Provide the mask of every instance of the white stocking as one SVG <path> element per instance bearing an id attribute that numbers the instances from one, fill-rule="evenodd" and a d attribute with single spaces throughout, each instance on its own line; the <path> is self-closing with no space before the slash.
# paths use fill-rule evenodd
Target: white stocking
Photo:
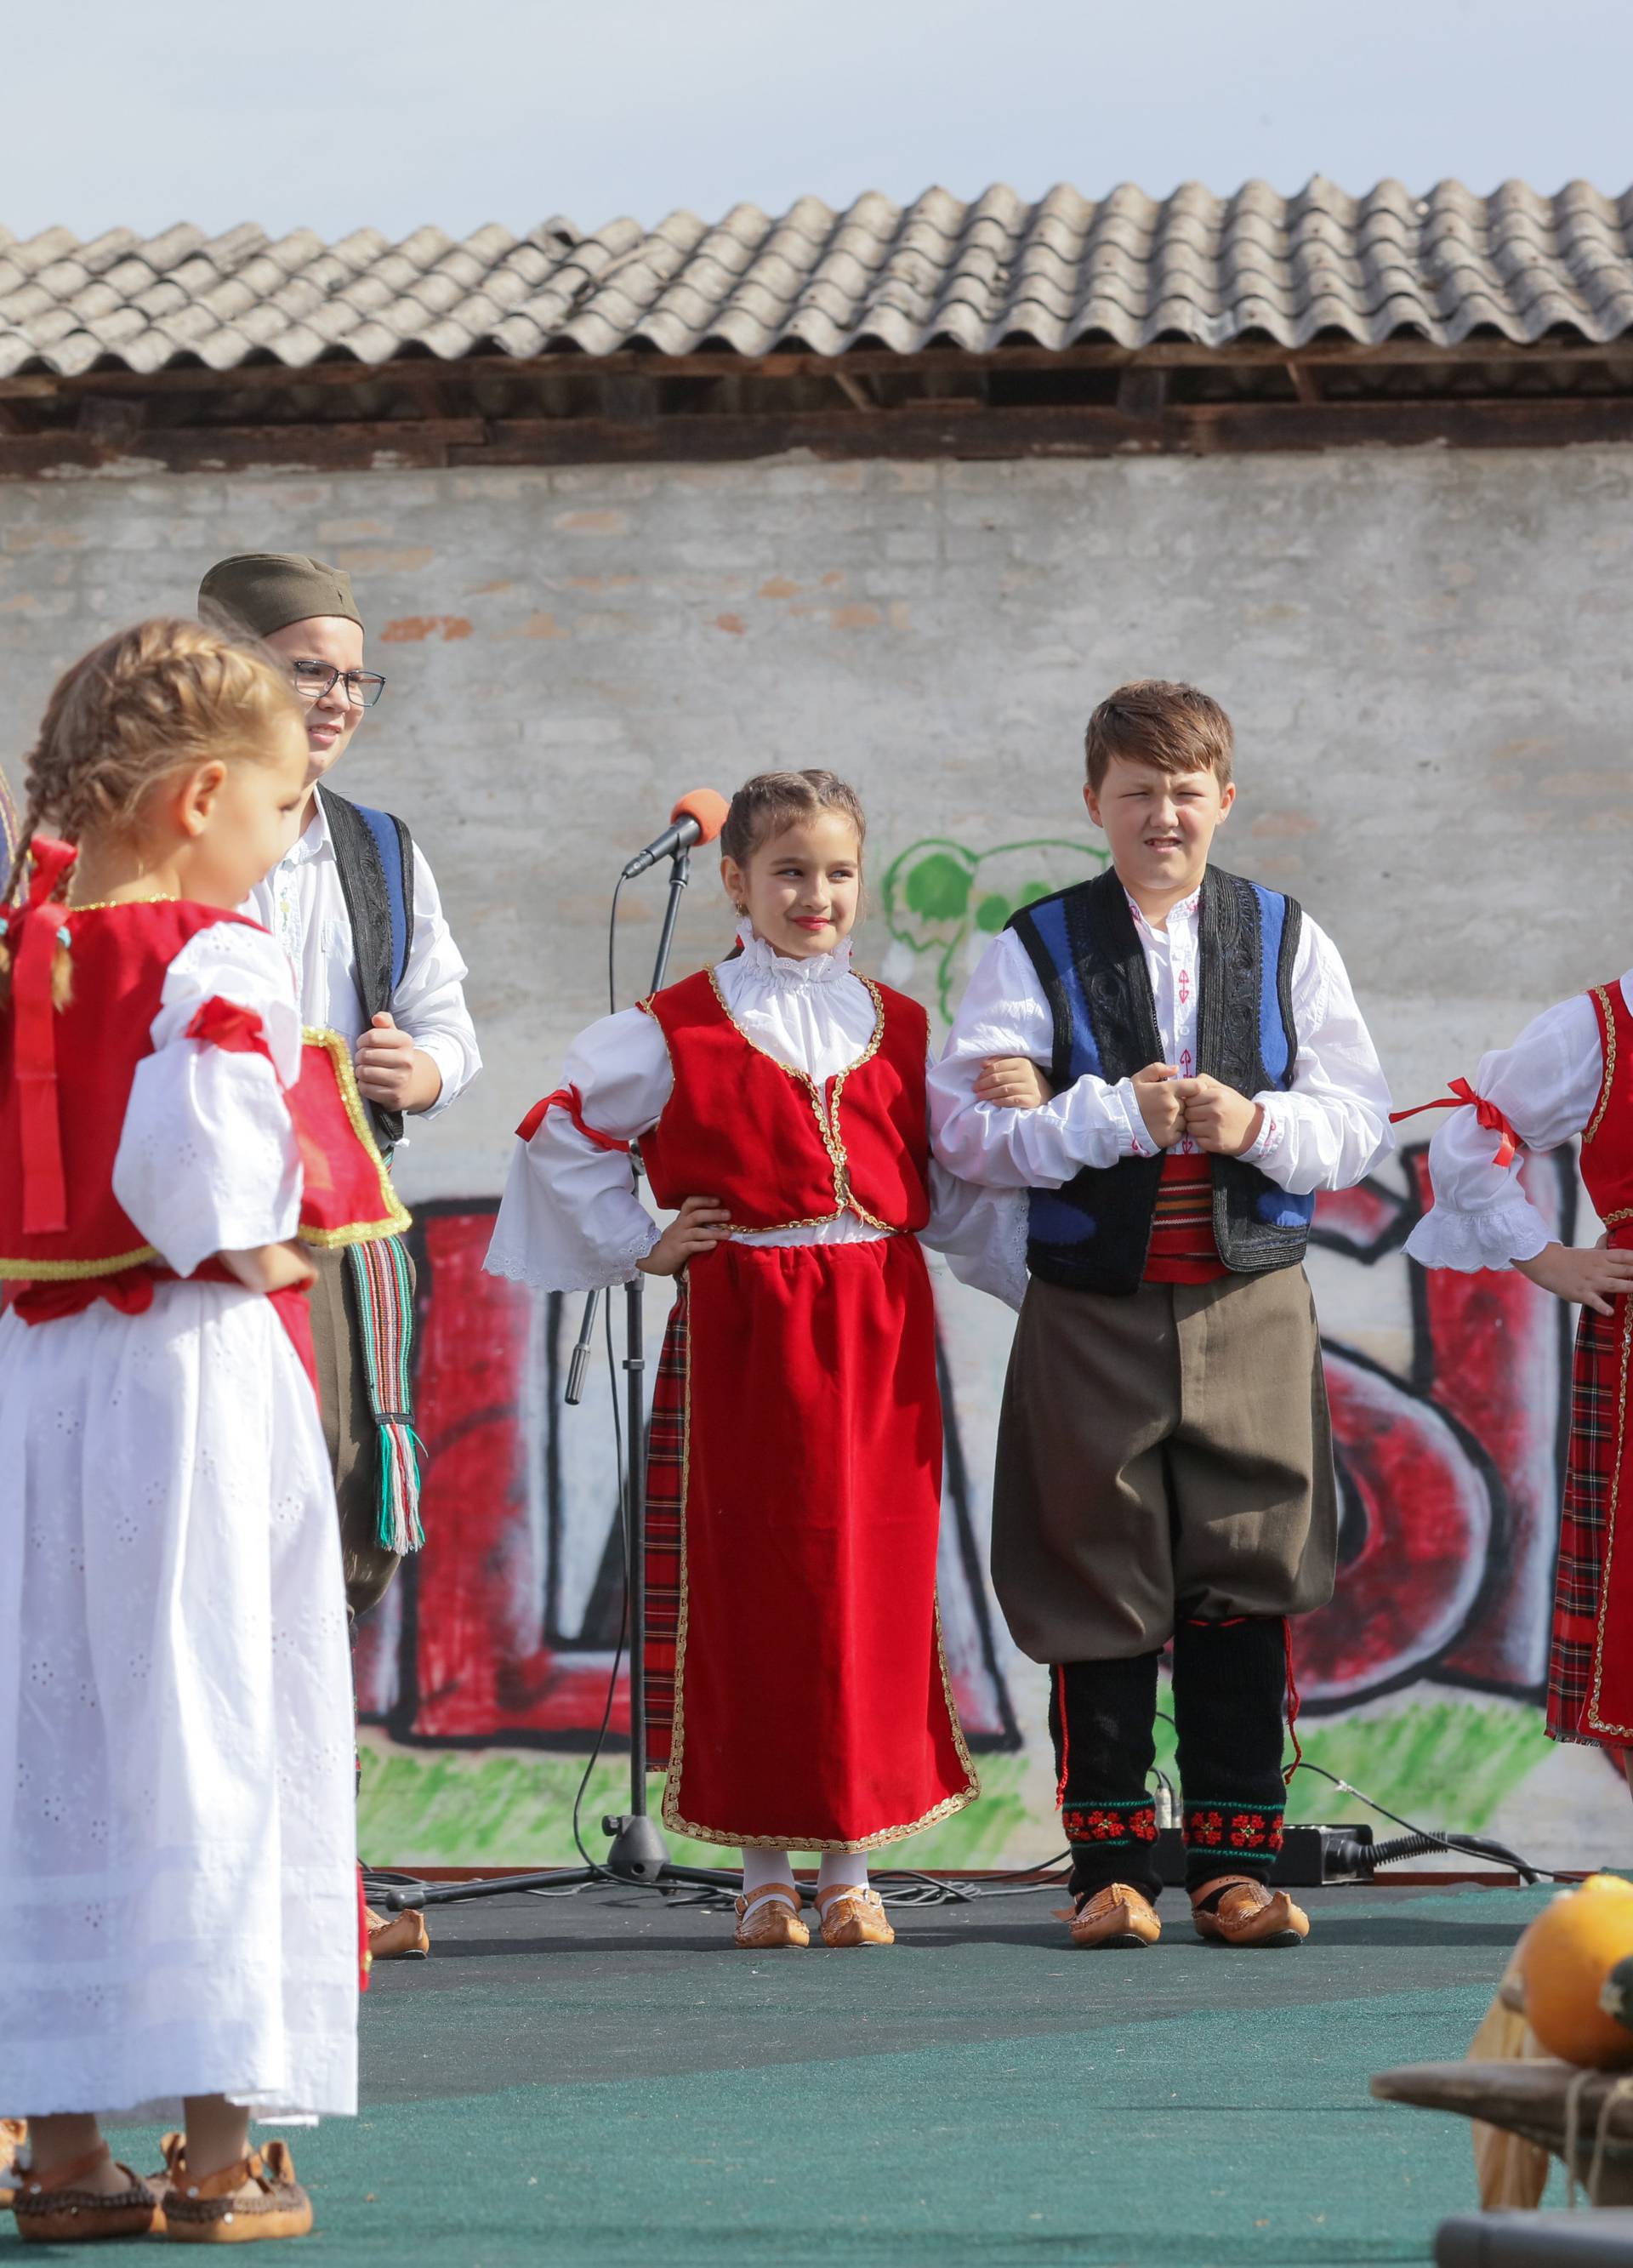
<path id="1" fill-rule="evenodd" d="M 756 1892 L 770 1884 L 789 1881 L 792 1877 L 792 1855 L 782 1850 L 745 1847 L 742 1852 L 743 1867 L 743 1892 L 746 1899 L 752 1898 Z"/>
<path id="2" fill-rule="evenodd" d="M 821 1855 L 817 1888 L 819 1896 L 830 1889 L 864 1889 L 868 1887 L 869 1872 L 866 1854 L 859 1852 L 828 1852 Z"/>

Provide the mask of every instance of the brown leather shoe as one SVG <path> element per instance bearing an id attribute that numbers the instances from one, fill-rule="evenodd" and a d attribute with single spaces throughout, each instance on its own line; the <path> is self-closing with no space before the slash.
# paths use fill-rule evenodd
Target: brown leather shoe
<path id="1" fill-rule="evenodd" d="M 275 2139 L 265 2147 L 203 2179 L 193 2180 L 187 2168 L 184 2143 L 169 2153 L 171 2181 L 164 2199 L 166 2235 L 173 2241 L 197 2243 L 224 2243 L 298 2237 L 311 2232 L 313 2213 L 308 2195 L 295 2180 L 292 2159 L 284 2142 Z"/>
<path id="2" fill-rule="evenodd" d="M 1074 1912 L 1068 1912 L 1072 1945 L 1084 1949 L 1114 1948 L 1141 1948 L 1159 1942 L 1162 1926 L 1155 1910 L 1141 1891 L 1128 1885 L 1114 1882 L 1083 1901 Z"/>
<path id="3" fill-rule="evenodd" d="M 41 2174 L 29 2170 L 20 2176 L 13 2203 L 19 2237 L 31 2241 L 63 2243 L 144 2235 L 160 2225 L 158 2192 L 129 2169 L 113 2161 L 106 2142 L 92 2150 Z M 120 2178 L 119 2186 L 107 2194 L 86 2186 L 89 2177 L 108 2164 Z"/>
<path id="4" fill-rule="evenodd" d="M 872 1889 L 836 1885 L 817 1895 L 823 1942 L 831 1948 L 846 1948 L 869 1945 L 889 1945 L 896 1941 L 879 1894 Z"/>
<path id="5" fill-rule="evenodd" d="M 811 1933 L 800 1916 L 800 1895 L 791 1882 L 766 1884 L 749 1896 L 739 1896 L 735 1902 L 736 1922 L 733 1942 L 747 1950 L 809 1946 Z"/>
<path id="6" fill-rule="evenodd" d="M 422 1911 L 409 1908 L 387 1916 L 365 1908 L 368 1950 L 371 1961 L 428 1958 L 430 1948 L 429 1933 Z"/>
<path id="7" fill-rule="evenodd" d="M 1199 1886 L 1192 1894 L 1193 1920 L 1198 1935 L 1204 1940 L 1247 1947 L 1288 1948 L 1298 1945 L 1309 1933 L 1308 1916 L 1283 1891 L 1273 1892 L 1257 1877 L 1225 1876 Z M 1212 1911 L 1203 1911 L 1201 1902 L 1223 1891 Z"/>

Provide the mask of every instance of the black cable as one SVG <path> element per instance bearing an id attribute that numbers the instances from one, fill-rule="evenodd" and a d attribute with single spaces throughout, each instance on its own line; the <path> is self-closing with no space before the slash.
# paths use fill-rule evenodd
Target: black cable
<path id="1" fill-rule="evenodd" d="M 610 1722 L 628 1633 L 629 1602 L 629 1565 L 628 1524 L 629 1499 L 622 1416 L 619 1405 L 617 1363 L 613 1340 L 610 1302 L 604 1310 L 603 1318 L 618 1481 L 620 1542 L 622 1570 L 619 1634 L 609 1675 L 603 1715 L 575 1795 L 572 1815 L 572 1837 L 583 1862 L 610 1881 L 617 1879 L 589 1852 L 583 1840 L 580 1824 L 583 1799 L 595 1767 L 599 1762 Z"/>
<path id="2" fill-rule="evenodd" d="M 1528 1885 L 1541 1879 L 1558 1880 L 1563 1878 L 1548 1869 L 1535 1867 L 1504 1845 L 1472 1837 L 1460 1838 L 1435 1834 L 1397 1815 L 1340 1776 L 1301 1755 L 1298 1768 L 1313 1771 L 1356 1799 L 1371 1810 L 1404 1830 L 1421 1845 L 1453 1854 L 1499 1859 L 1519 1873 Z M 1374 1849 L 1374 1863 L 1387 1863 L 1409 1856 L 1426 1855 L 1426 1852 L 1392 1847 L 1401 1838 L 1393 1838 Z M 1177 1731 L 1174 1719 L 1168 1712 L 1158 1711 L 1158 1719 Z"/>
<path id="3" fill-rule="evenodd" d="M 1382 1864 L 1410 1856 L 1427 1855 L 1426 1850 L 1393 1848 L 1396 1843 L 1409 1842 L 1455 1854 L 1499 1859 L 1519 1873 L 1528 1886 L 1540 1879 L 1558 1880 L 1559 1876 L 1550 1870 L 1538 1867 L 1504 1845 L 1482 1838 L 1444 1836 L 1422 1828 L 1388 1809 L 1350 1783 L 1306 1757 L 1302 1768 L 1312 1771 L 1407 1832 L 1405 1836 L 1373 1848 L 1374 1864 L 1383 1853 Z"/>
<path id="4" fill-rule="evenodd" d="M 614 887 L 610 908 L 607 945 L 607 964 L 609 1013 L 616 1013 L 618 1007 L 615 972 L 615 953 L 617 910 L 624 878 L 622 874 Z"/>

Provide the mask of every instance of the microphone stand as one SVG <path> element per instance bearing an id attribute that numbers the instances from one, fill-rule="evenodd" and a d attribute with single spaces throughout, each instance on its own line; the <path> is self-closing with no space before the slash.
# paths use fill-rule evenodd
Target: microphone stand
<path id="1" fill-rule="evenodd" d="M 628 1594 L 630 1786 L 629 1813 L 605 1816 L 601 1826 L 612 1843 L 606 1863 L 465 1882 L 380 1885 L 372 1894 L 390 1911 L 469 1901 L 521 1891 L 563 1890 L 614 1881 L 658 1888 L 671 1882 L 726 1890 L 741 1881 L 736 1871 L 699 1869 L 674 1864 L 660 1826 L 651 1816 L 648 1802 L 645 1705 L 646 1666 L 645 1535 L 647 1418 L 644 1384 L 644 1275 L 637 1270 L 625 1290 L 625 1376 L 627 1482 L 622 1493 Z M 681 898 L 689 882 L 689 847 L 673 851 L 668 894 L 656 953 L 651 991 L 663 988 Z M 565 1402 L 579 1405 L 601 1294 L 590 1292 L 570 1362 Z M 638 1184 L 641 1173 L 638 1152 L 631 1150 L 632 1172 Z"/>

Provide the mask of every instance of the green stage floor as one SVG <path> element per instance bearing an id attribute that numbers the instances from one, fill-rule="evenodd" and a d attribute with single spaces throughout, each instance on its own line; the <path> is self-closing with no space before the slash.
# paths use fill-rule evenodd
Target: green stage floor
<path id="1" fill-rule="evenodd" d="M 1437 2222 L 1476 2203 L 1467 2132 L 1461 2123 L 1371 2101 L 1368 2077 L 1384 2066 L 1462 2056 L 1513 1943 L 1545 1892 L 1369 1889 L 1307 1894 L 1315 1933 L 1295 1953 L 1239 1953 L 1197 1945 L 1174 1892 L 1163 1902 L 1171 1940 L 1143 1954 L 1074 1954 L 1045 1894 L 900 1914 L 894 1950 L 739 1955 L 722 1918 L 625 1891 L 449 1908 L 432 1916 L 433 1959 L 381 1968 L 363 2007 L 363 2117 L 292 2138 L 300 2173 L 316 2197 L 319 2232 L 289 2256 L 312 2267 L 378 2260 L 415 2268 L 614 2268 L 644 2257 L 679 2267 L 819 2264 L 1124 2264 L 1132 2268 L 1429 2261 Z M 156 2131 L 116 2137 L 137 2166 L 156 2164 Z"/>

